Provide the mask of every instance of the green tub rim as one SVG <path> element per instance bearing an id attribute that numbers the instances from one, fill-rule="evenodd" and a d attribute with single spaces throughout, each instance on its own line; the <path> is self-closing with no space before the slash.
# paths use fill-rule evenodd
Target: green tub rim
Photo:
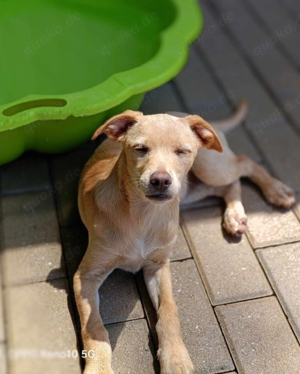
<path id="1" fill-rule="evenodd" d="M 188 55 L 188 46 L 201 31 L 203 24 L 203 16 L 197 0 L 172 0 L 176 10 L 176 17 L 173 23 L 161 33 L 161 45 L 157 53 L 147 62 L 135 68 L 117 73 L 98 85 L 82 91 L 60 95 L 29 95 L 19 100 L 0 106 L 0 131 L 11 130 L 37 121 L 56 120 L 63 120 L 69 117 L 87 117 L 105 111 L 122 103 L 134 95 L 144 93 L 165 83 L 177 75 L 186 62 Z M 38 100 L 38 107 L 26 109 L 26 103 L 31 103 Z M 14 114 L 16 107 L 18 112 Z"/>

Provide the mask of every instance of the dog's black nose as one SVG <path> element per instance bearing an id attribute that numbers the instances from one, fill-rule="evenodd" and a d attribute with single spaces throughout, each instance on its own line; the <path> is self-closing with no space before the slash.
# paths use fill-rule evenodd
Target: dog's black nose
<path id="1" fill-rule="evenodd" d="M 170 174 L 166 172 L 156 172 L 152 174 L 150 178 L 150 182 L 153 188 L 162 192 L 168 189 L 172 182 L 172 179 Z"/>

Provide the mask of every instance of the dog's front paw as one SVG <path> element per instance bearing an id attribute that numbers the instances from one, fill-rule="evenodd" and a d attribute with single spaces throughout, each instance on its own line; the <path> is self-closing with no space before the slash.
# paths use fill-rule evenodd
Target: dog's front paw
<path id="1" fill-rule="evenodd" d="M 230 234 L 236 237 L 239 237 L 246 231 L 247 227 L 247 218 L 245 214 L 236 210 L 233 208 L 227 208 L 224 215 L 224 219 L 223 226 L 226 231 Z"/>
<path id="2" fill-rule="evenodd" d="M 293 190 L 289 187 L 280 181 L 275 179 L 272 180 L 274 181 L 263 188 L 263 192 L 268 202 L 274 205 L 285 208 L 290 208 L 295 202 L 295 195 Z"/>
<path id="3" fill-rule="evenodd" d="M 160 362 L 161 374 L 194 374 L 194 366 L 191 360 L 188 352 L 184 345 L 179 346 L 175 346 L 169 349 L 162 349 L 158 351 L 158 358 Z"/>

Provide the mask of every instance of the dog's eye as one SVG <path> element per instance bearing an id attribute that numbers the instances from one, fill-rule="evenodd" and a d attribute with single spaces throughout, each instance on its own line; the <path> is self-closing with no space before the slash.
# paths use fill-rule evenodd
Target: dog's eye
<path id="1" fill-rule="evenodd" d="M 133 148 L 138 152 L 138 153 L 142 155 L 146 154 L 149 150 L 149 148 L 143 145 L 138 145 Z"/>
<path id="2" fill-rule="evenodd" d="M 175 151 L 176 155 L 180 156 L 182 155 L 186 155 L 191 153 L 190 149 L 183 148 L 181 149 L 176 149 Z"/>

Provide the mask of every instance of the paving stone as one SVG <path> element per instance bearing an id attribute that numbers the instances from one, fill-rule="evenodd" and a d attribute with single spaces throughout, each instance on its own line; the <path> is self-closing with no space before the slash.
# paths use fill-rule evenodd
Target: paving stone
<path id="1" fill-rule="evenodd" d="M 221 227 L 223 209 L 219 207 L 188 211 L 182 214 L 183 228 L 189 243 L 196 262 L 212 304 L 217 305 L 238 301 L 260 297 L 272 294 L 272 291 L 250 246 L 245 235 L 241 240 L 232 237 L 224 232 Z"/>
<path id="2" fill-rule="evenodd" d="M 60 225 L 60 226 L 64 227 L 80 223 L 77 201 L 78 197 L 78 186 L 79 180 L 83 167 L 91 156 L 98 145 L 99 145 L 100 139 L 93 142 L 88 142 L 84 144 L 72 151 L 51 157 L 50 160 L 50 166 L 53 182 L 53 190 L 55 197 Z M 104 140 L 102 136 L 100 140 Z"/>
<path id="3" fill-rule="evenodd" d="M 100 300 L 100 313 L 104 323 L 111 323 L 120 322 L 142 318 L 144 318 L 144 313 L 133 274 L 117 269 L 108 277 L 108 278 L 101 287 L 99 292 Z"/>
<path id="4" fill-rule="evenodd" d="M 255 66 L 258 71 L 264 83 L 271 88 L 272 92 L 285 108 L 295 125 L 300 129 L 299 116 L 300 112 L 299 97 L 300 75 L 292 63 L 282 54 L 278 48 L 278 43 L 271 42 L 271 36 L 265 32 L 260 24 L 250 13 L 244 3 L 231 0 L 225 2 L 221 0 L 215 0 L 214 3 L 216 4 L 220 14 L 226 13 L 231 10 L 233 17 L 232 22 L 228 22 L 228 26 L 234 36 L 234 38 L 238 40 L 239 46 Z"/>
<path id="5" fill-rule="evenodd" d="M 218 324 L 216 320 L 193 260 L 187 260 L 182 262 L 175 262 L 171 264 L 173 288 L 175 298 L 178 308 L 183 338 L 196 369 L 196 373 L 204 373 L 206 374 L 232 370 L 234 367 L 229 354 Z"/>
<path id="6" fill-rule="evenodd" d="M 252 2 L 248 0 L 247 2 L 252 10 L 253 8 L 256 14 L 256 18 L 261 21 L 264 26 L 265 31 L 269 37 L 269 41 L 272 36 L 272 41 L 276 40 L 276 43 L 280 44 L 279 48 L 283 48 L 288 58 L 293 60 L 293 61 L 299 68 L 300 58 L 299 43 L 300 39 L 299 18 L 298 14 L 295 12 L 293 17 L 289 17 L 288 12 L 283 9 L 279 2 L 275 0 L 266 0 L 262 2 Z M 268 44 L 271 44 L 270 40 Z M 263 48 L 261 48 L 262 52 Z"/>
<path id="7" fill-rule="evenodd" d="M 298 13 L 300 13 L 300 5 L 297 1 L 291 0 L 280 0 L 280 4 L 286 9 L 289 10 L 290 14 L 290 15 L 297 16 L 298 16 Z"/>
<path id="8" fill-rule="evenodd" d="M 52 196 L 45 191 L 39 192 L 8 196 L 2 198 L 3 234 L 2 242 L 3 256 L 3 279 L 5 286 L 9 285 L 34 282 L 58 278 L 65 276 L 64 263 L 62 257 L 62 251 L 59 231 L 55 209 Z"/>
<path id="9" fill-rule="evenodd" d="M 100 300 L 100 313 L 105 324 L 106 323 L 113 323 L 136 319 L 144 317 L 143 309 L 138 292 L 136 283 L 133 274 L 117 269 L 106 279 L 99 292 Z M 87 232 L 84 226 L 80 225 L 81 226 L 64 228 L 61 230 L 63 245 L 67 267 L 68 275 L 71 283 L 73 286 L 73 277 L 78 268 L 86 250 L 88 242 Z"/>
<path id="10" fill-rule="evenodd" d="M 71 352 L 77 350 L 77 343 L 74 328 L 70 314 L 71 306 L 68 302 L 68 288 L 66 279 L 54 280 L 56 281 L 38 283 L 16 287 L 7 288 L 5 292 L 7 317 L 7 332 L 9 355 L 9 365 L 11 374 L 67 373 L 81 373 L 79 358 L 72 358 L 64 357 L 69 350 Z"/>
<path id="11" fill-rule="evenodd" d="M 270 205 L 265 201 L 260 192 L 255 186 L 244 183 L 242 190 L 242 198 L 246 213 L 248 217 L 248 226 L 247 235 L 254 249 L 269 246 L 293 242 L 300 240 L 300 224 L 293 212 L 293 210 L 283 210 Z"/>
<path id="12" fill-rule="evenodd" d="M 1 194 L 8 194 L 40 190 L 50 188 L 50 183 L 47 163 L 44 155 L 34 152 L 27 152 L 15 161 L 0 167 L 1 180 L 0 181 L 0 190 Z"/>
<path id="13" fill-rule="evenodd" d="M 168 83 L 151 91 L 146 94 L 144 99 L 139 110 L 143 112 L 145 115 L 152 114 L 165 113 L 169 111 L 179 111 L 184 112 L 184 109 L 178 97 L 176 95 L 172 83 Z"/>
<path id="14" fill-rule="evenodd" d="M 287 316 L 300 343 L 300 285 L 299 281 L 300 277 L 300 243 L 290 244 L 272 248 L 269 248 L 257 251 L 258 256 L 274 289 Z"/>
<path id="15" fill-rule="evenodd" d="M 181 227 L 179 225 L 177 240 L 173 247 L 171 258 L 171 261 L 181 260 L 191 258 L 191 254 L 187 243 Z"/>
<path id="16" fill-rule="evenodd" d="M 299 154 L 300 138 L 296 131 L 287 122 L 283 111 L 278 107 L 274 103 L 262 84 L 241 55 L 236 45 L 226 34 L 226 27 L 220 27 L 221 15 L 215 15 L 211 11 L 210 2 L 203 0 L 201 5 L 207 25 L 202 34 L 207 36 L 199 39 L 195 47 L 201 50 L 211 66 L 214 72 L 227 92 L 232 92 L 231 101 L 236 105 L 241 96 L 247 98 L 249 105 L 249 112 L 247 116 L 246 124 L 247 128 L 264 158 L 278 177 L 296 189 L 300 189 L 300 181 L 299 174 L 294 170 L 300 170 L 299 159 Z M 226 21 L 227 27 L 240 22 L 243 32 L 239 29 L 239 33 L 252 37 L 252 32 L 246 33 L 243 31 L 248 29 L 243 21 L 236 12 L 237 8 L 241 7 L 240 2 L 229 2 L 231 5 L 227 7 L 228 2 L 221 1 L 217 3 L 227 9 L 222 11 L 223 16 L 227 17 Z M 297 102 L 295 100 L 292 104 L 296 106 Z M 282 85 L 287 87 L 287 83 Z"/>
<path id="17" fill-rule="evenodd" d="M 4 319 L 3 301 L 2 289 L 1 278 L 0 279 L 0 343 L 4 341 L 5 339 Z"/>
<path id="18" fill-rule="evenodd" d="M 184 68 L 174 80 L 181 94 L 188 111 L 192 114 L 198 114 L 206 119 L 215 120 L 229 116 L 231 112 L 230 104 L 224 93 L 216 85 L 210 72 L 202 59 L 200 59 L 193 48 L 191 47 L 188 60 Z"/>
<path id="19" fill-rule="evenodd" d="M 6 352 L 5 345 L 4 344 L 0 344 L 0 374 L 7 374 L 7 367 L 6 363 L 7 361 L 6 356 Z"/>
<path id="20" fill-rule="evenodd" d="M 239 373 L 248 374 L 280 374 L 284 373 L 295 374 L 299 374 L 300 360 L 300 348 L 294 335 L 275 297 L 263 298 L 265 299 L 254 300 L 223 306 L 219 306 L 215 308 L 218 317 Z"/>
<path id="21" fill-rule="evenodd" d="M 113 369 L 115 374 L 118 374 L 157 373 L 157 363 L 153 356 L 153 348 L 147 325 L 146 320 L 142 319 L 142 320 L 133 321 L 122 323 L 114 324 L 106 326 L 108 331 L 113 352 Z"/>

